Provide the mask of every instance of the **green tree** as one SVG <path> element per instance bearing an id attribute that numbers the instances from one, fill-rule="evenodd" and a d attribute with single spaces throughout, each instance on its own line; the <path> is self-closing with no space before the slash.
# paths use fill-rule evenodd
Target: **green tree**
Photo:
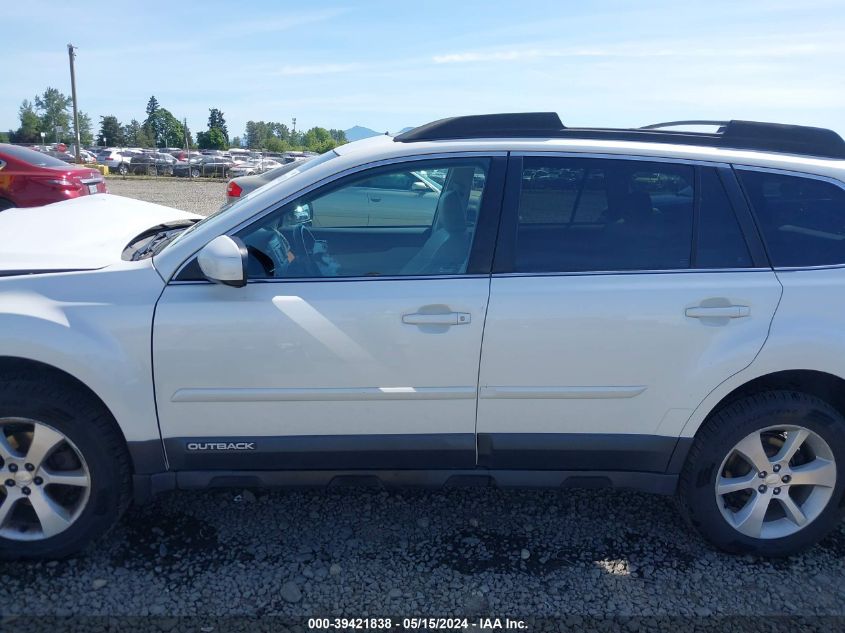
<path id="1" fill-rule="evenodd" d="M 306 132 L 303 137 L 302 142 L 306 149 L 316 152 L 321 153 L 331 150 L 338 144 L 326 128 L 318 127 L 313 127 Z"/>
<path id="2" fill-rule="evenodd" d="M 232 148 L 240 148 L 242 147 L 241 143 L 241 139 L 239 136 L 235 136 L 232 140 L 230 146 Z"/>
<path id="3" fill-rule="evenodd" d="M 48 138 L 52 135 L 56 141 L 69 141 L 72 137 L 71 120 L 69 112 L 72 103 L 72 99 L 54 88 L 48 87 L 43 94 L 35 96 L 35 106 L 39 113 L 42 131 L 47 132 Z M 62 132 L 58 134 L 57 129 L 61 128 Z"/>
<path id="4" fill-rule="evenodd" d="M 13 133 L 10 129 L 9 133 L 0 132 L 0 143 L 9 143 L 10 141 L 10 137 Z"/>
<path id="5" fill-rule="evenodd" d="M 153 139 L 144 128 L 136 119 L 132 119 L 129 124 L 125 125 L 123 129 L 123 137 L 126 146 L 133 147 L 152 147 L 154 143 Z"/>
<path id="6" fill-rule="evenodd" d="M 120 147 L 126 145 L 125 127 L 121 125 L 116 116 L 110 115 L 100 116 L 100 127 L 97 139 L 97 145 L 105 145 L 109 144 Z"/>
<path id="7" fill-rule="evenodd" d="M 19 117 L 21 124 L 17 131 L 10 135 L 11 141 L 18 143 L 36 143 L 41 141 L 40 133 L 42 129 L 40 120 L 31 101 L 24 99 L 19 109 Z"/>
<path id="8" fill-rule="evenodd" d="M 209 111 L 208 127 L 209 131 L 215 128 L 219 129 L 228 146 L 229 140 L 229 136 L 223 112 L 216 108 L 211 108 Z"/>
<path id="9" fill-rule="evenodd" d="M 153 141 L 153 146 L 164 147 L 172 146 L 175 147 L 181 147 L 184 143 L 184 128 L 181 122 L 176 119 L 167 109 L 159 107 L 149 114 L 143 125 L 147 134 Z"/>
<path id="10" fill-rule="evenodd" d="M 87 113 L 79 112 L 78 117 L 79 124 L 80 142 L 81 146 L 84 147 L 92 145 L 94 139 L 92 122 L 90 117 Z"/>
<path id="11" fill-rule="evenodd" d="M 228 143 L 225 138 L 220 128 L 214 127 L 207 132 L 199 132 L 197 136 L 198 145 L 200 149 L 224 149 L 228 147 Z"/>
<path id="12" fill-rule="evenodd" d="M 148 116 L 152 114 L 158 110 L 160 106 L 155 96 L 151 96 L 146 107 L 146 113 Z"/>
<path id="13" fill-rule="evenodd" d="M 272 152 L 283 152 L 292 149 L 290 145 L 287 141 L 278 138 L 274 136 L 269 136 L 260 147 Z"/>

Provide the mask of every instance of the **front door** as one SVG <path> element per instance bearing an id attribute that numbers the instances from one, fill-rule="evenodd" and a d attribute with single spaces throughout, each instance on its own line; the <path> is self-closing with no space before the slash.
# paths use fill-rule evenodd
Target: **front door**
<path id="1" fill-rule="evenodd" d="M 249 246 L 251 278 L 245 288 L 230 288 L 200 280 L 171 282 L 163 294 L 156 309 L 153 346 L 156 394 L 161 428 L 171 469 L 397 469 L 474 467 L 475 463 L 475 415 L 481 337 L 488 300 L 490 262 L 478 253 L 492 251 L 491 236 L 477 230 L 485 213 L 498 214 L 499 195 L 492 191 L 481 216 L 466 213 L 477 183 L 490 183 L 490 167 L 505 158 L 459 158 L 405 163 L 363 171 L 318 189 L 262 217 L 236 234 Z M 390 173 L 408 174 L 425 169 L 445 169 L 448 174 L 431 218 L 424 222 L 350 225 L 349 218 L 363 216 L 357 208 L 341 214 L 331 206 L 332 219 L 319 217 L 322 197 L 355 201 L 357 196 L 343 196 L 343 188 L 355 188 L 359 181 Z"/>
<path id="2" fill-rule="evenodd" d="M 686 419 L 713 388 L 750 364 L 764 343 L 782 289 L 774 274 L 747 241 L 718 170 L 711 166 L 638 160 L 531 156 L 523 157 L 519 175 L 508 180 L 511 220 L 497 252 L 510 253 L 510 269 L 493 275 L 481 368 L 478 422 L 479 464 L 496 468 L 623 470 L 664 472 Z"/>

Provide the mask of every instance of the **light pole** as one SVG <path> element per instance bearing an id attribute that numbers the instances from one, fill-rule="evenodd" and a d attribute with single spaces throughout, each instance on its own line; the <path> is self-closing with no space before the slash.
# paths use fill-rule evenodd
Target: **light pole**
<path id="1" fill-rule="evenodd" d="M 75 158 L 77 163 L 81 163 L 81 159 L 80 146 L 81 142 L 79 125 L 77 99 L 75 79 L 75 72 L 74 63 L 75 55 L 74 51 L 75 47 L 71 44 L 67 45 L 68 50 L 70 70 L 73 108 L 75 139 Z"/>

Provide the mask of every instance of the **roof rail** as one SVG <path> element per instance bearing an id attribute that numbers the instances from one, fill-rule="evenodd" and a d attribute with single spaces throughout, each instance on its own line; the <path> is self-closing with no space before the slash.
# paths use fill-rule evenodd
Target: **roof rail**
<path id="1" fill-rule="evenodd" d="M 717 126 L 722 127 L 727 125 L 730 121 L 700 120 L 685 120 L 681 121 L 676 121 L 652 124 L 640 127 L 641 130 L 659 129 L 671 127 L 692 126 L 700 126 L 704 125 L 711 126 Z"/>
<path id="2" fill-rule="evenodd" d="M 512 113 L 463 116 L 440 119 L 417 127 L 396 136 L 393 140 L 401 142 L 413 142 L 448 139 L 538 137 L 547 136 L 565 128 L 556 112 L 530 112 L 528 113 Z"/>
<path id="3" fill-rule="evenodd" d="M 726 121 L 692 120 L 660 123 L 638 128 L 566 128 L 556 113 L 546 112 L 534 112 L 467 116 L 443 119 L 417 127 L 393 138 L 398 142 L 415 142 L 454 139 L 485 138 L 560 138 L 627 141 L 688 145 L 794 154 L 826 158 L 845 159 L 845 140 L 833 130 L 816 127 L 735 120 Z M 719 127 L 715 133 L 709 133 L 664 129 L 694 125 L 710 125 Z"/>

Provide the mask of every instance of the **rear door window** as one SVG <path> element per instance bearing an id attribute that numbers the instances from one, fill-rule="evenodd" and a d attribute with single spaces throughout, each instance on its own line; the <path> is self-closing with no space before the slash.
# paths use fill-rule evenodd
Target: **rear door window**
<path id="1" fill-rule="evenodd" d="M 737 169 L 740 179 L 754 211 L 773 265 L 777 267 L 804 267 L 845 264 L 845 191 L 840 185 L 830 181 L 815 178 L 746 169 Z"/>
<path id="2" fill-rule="evenodd" d="M 691 267 L 694 201 L 694 168 L 689 165 L 633 160 L 550 157 L 524 157 L 523 162 L 515 266 L 516 272 L 552 272 L 662 270 L 685 269 Z"/>

